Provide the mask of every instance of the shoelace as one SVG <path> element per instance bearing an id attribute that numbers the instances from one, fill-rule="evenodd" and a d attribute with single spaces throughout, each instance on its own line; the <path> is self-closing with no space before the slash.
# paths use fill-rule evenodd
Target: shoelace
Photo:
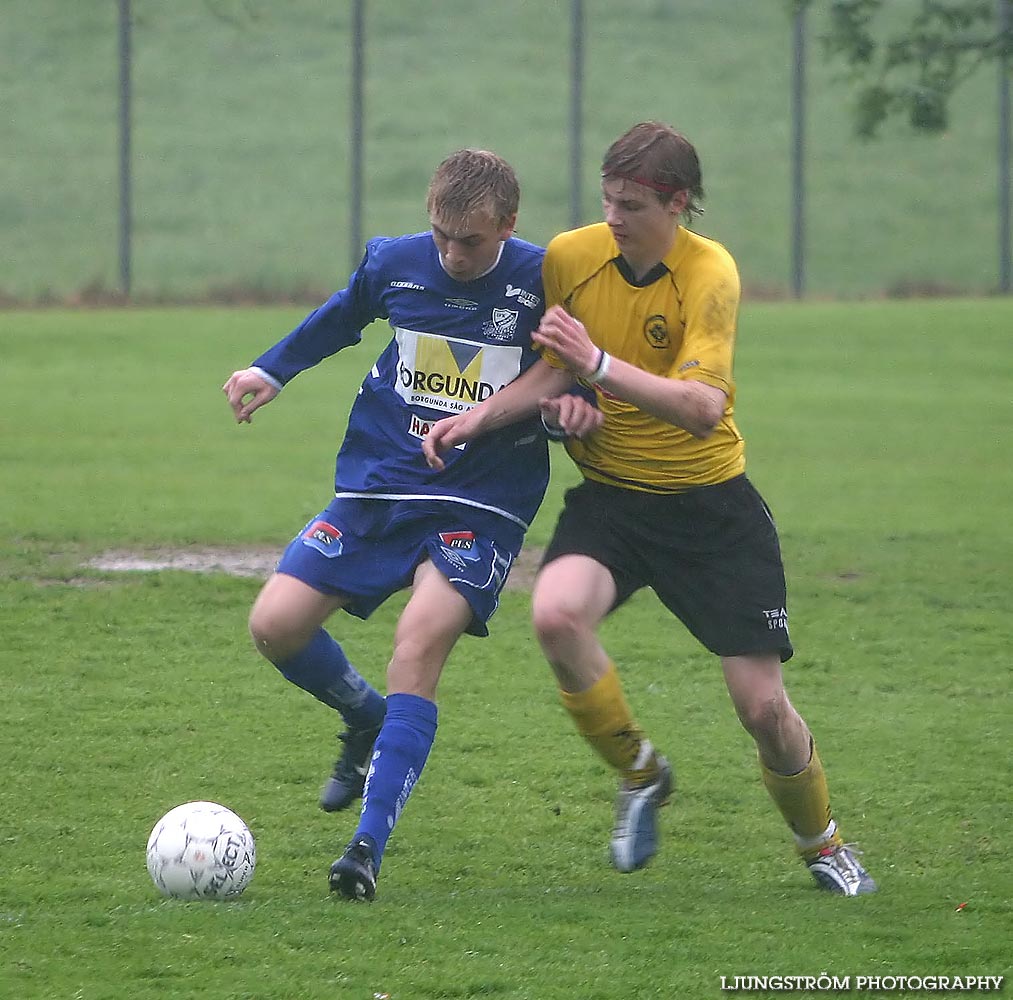
<path id="1" fill-rule="evenodd" d="M 854 855 L 862 856 L 864 852 L 859 847 L 857 843 L 844 843 L 824 849 L 819 856 L 828 856 L 832 855 L 836 857 L 839 852 L 846 851 Z"/>
<path id="2" fill-rule="evenodd" d="M 843 843 L 823 849 L 809 864 L 813 864 L 831 859 L 846 878 L 860 884 L 864 876 L 864 870 L 855 855 L 862 857 L 863 853 L 856 843 Z"/>

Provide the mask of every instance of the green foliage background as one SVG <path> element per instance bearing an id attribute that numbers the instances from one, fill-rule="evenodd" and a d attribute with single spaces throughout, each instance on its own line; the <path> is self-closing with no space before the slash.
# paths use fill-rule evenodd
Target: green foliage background
<path id="1" fill-rule="evenodd" d="M 1013 49 L 1013 9 L 1006 0 L 954 0 L 907 5 L 874 0 L 838 0 L 829 4 L 830 27 L 825 36 L 825 51 L 853 70 L 856 132 L 866 138 L 874 136 L 885 126 L 901 121 L 927 132 L 944 132 L 950 125 L 949 103 L 953 93 L 984 66 L 1006 74 L 1013 72 L 1009 57 Z M 790 0 L 791 11 L 813 8 L 812 0 Z M 1003 84 L 1008 94 L 1008 81 Z"/>
<path id="2" fill-rule="evenodd" d="M 350 4 L 268 0 L 134 0 L 134 292 L 139 298 L 278 297 L 312 299 L 343 284 L 361 249 L 350 247 L 348 208 L 350 121 Z M 597 169 L 607 144 L 634 121 L 656 116 L 683 128 L 700 150 L 709 198 L 700 229 L 730 246 L 751 296 L 781 296 L 790 290 L 790 21 L 784 0 L 628 0 L 622 5 L 586 0 L 586 77 L 584 90 L 583 219 L 598 218 Z M 520 235 L 541 243 L 569 224 L 570 0 L 507 0 L 497 3 L 387 1 L 367 4 L 364 236 L 425 228 L 424 190 L 436 162 L 460 145 L 490 146 L 515 163 L 523 184 Z M 953 98 L 950 130 L 931 138 L 902 125 L 865 144 L 853 135 L 853 94 L 842 63 L 827 60 L 818 39 L 830 26 L 827 4 L 810 6 L 806 110 L 807 288 L 814 297 L 992 291 L 997 283 L 996 86 L 989 68 L 972 78 Z M 117 289 L 117 3 L 113 0 L 6 0 L 0 24 L 0 83 L 6 109 L 0 120 L 0 227 L 7 245 L 0 295 L 20 300 L 96 298 Z M 903 25 L 923 0 L 890 0 L 897 22 Z"/>
<path id="3" fill-rule="evenodd" d="M 0 756 L 0 997 L 97 1000 L 494 997 L 534 1000 L 719 997 L 721 975 L 1008 975 L 1013 889 L 1007 841 L 1011 760 L 1010 680 L 1013 478 L 1010 466 L 1013 305 L 972 300 L 745 307 L 736 372 L 751 475 L 777 513 L 788 568 L 795 657 L 787 668 L 792 696 L 816 732 L 845 836 L 860 841 L 881 892 L 859 900 L 825 896 L 813 887 L 760 785 L 751 744 L 736 722 L 715 663 L 644 593 L 603 629 L 640 720 L 678 766 L 679 794 L 663 815 L 663 850 L 647 870 L 622 876 L 606 865 L 613 781 L 571 729 L 530 632 L 527 593 L 508 591 L 487 640 L 461 640 L 440 687 L 441 726 L 431 760 L 392 839 L 374 905 L 345 904 L 328 896 L 325 872 L 354 827 L 355 816 L 319 813 L 315 796 L 334 752 L 335 719 L 255 656 L 244 623 L 260 581 L 174 572 L 118 574 L 87 569 L 86 559 L 108 549 L 175 545 L 280 546 L 327 499 L 335 447 L 357 382 L 387 337 L 383 331 L 296 381 L 248 427 L 232 424 L 219 384 L 300 318 L 297 310 L 8 311 L 0 328 Z M 143 868 L 148 830 L 167 808 L 194 797 L 222 800 L 247 819 L 258 840 L 259 868 L 247 894 L 230 906 L 161 900 Z M 340 615 L 332 624 L 356 665 L 380 684 L 399 604 L 395 599 L 364 624 Z M 551 493 L 530 539 L 544 543 L 571 469 L 558 453 Z"/>

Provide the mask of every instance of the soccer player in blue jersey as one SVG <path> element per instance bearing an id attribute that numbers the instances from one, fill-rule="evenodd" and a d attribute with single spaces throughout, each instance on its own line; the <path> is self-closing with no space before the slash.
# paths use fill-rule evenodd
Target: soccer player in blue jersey
<path id="1" fill-rule="evenodd" d="M 330 888 L 347 898 L 372 900 L 386 842 L 427 760 L 437 730 L 436 688 L 447 657 L 461 633 L 482 636 L 548 481 L 546 430 L 536 415 L 449 452 L 440 471 L 428 466 L 420 444 L 435 420 L 467 411 L 514 380 L 538 360 L 530 339 L 543 314 L 542 248 L 513 237 L 520 190 L 513 168 L 493 152 L 465 149 L 441 162 L 430 183 L 427 202 L 431 231 L 371 241 L 347 286 L 307 316 L 294 330 L 222 386 L 238 423 L 246 422 L 300 372 L 360 340 L 365 327 L 377 319 L 387 319 L 394 335 L 362 383 L 336 460 L 335 497 L 291 542 L 251 608 L 250 630 L 257 648 L 287 679 L 342 715 L 344 749 L 321 795 L 321 808 L 337 812 L 363 797 L 360 821 L 351 842 L 329 871 Z M 338 609 L 364 619 L 396 591 L 412 590 L 396 628 L 385 698 L 358 673 L 323 624 Z M 599 425 L 600 413 L 585 400 L 570 394 L 553 411 L 558 432 L 580 436 Z M 565 391 L 571 380 L 564 373 L 545 382 L 546 395 Z"/>

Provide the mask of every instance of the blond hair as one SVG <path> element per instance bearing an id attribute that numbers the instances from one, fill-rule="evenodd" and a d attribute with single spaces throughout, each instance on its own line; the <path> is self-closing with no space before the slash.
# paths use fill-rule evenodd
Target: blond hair
<path id="1" fill-rule="evenodd" d="M 475 213 L 487 214 L 497 225 L 503 225 L 512 219 L 518 211 L 520 192 L 518 180 L 512 167 L 498 155 L 488 150 L 462 149 L 448 156 L 437 168 L 430 183 L 427 196 L 427 211 L 446 220 L 464 223 Z"/>

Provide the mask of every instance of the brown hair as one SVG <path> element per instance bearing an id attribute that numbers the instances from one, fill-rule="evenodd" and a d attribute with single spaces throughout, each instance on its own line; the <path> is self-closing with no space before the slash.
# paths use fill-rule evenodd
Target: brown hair
<path id="1" fill-rule="evenodd" d="M 497 225 L 502 225 L 518 212 L 520 194 L 519 184 L 513 168 L 496 154 L 486 150 L 462 149 L 448 156 L 437 168 L 430 183 L 427 196 L 427 211 L 445 219 L 463 222 L 476 212 L 487 212 Z"/>
<path id="2" fill-rule="evenodd" d="M 684 214 L 688 221 L 703 211 L 699 204 L 704 196 L 700 164 L 695 148 L 685 137 L 670 126 L 656 121 L 647 121 L 633 126 L 609 147 L 602 162 L 601 174 L 603 178 L 620 178 L 637 182 L 653 189 L 662 203 L 667 203 L 676 192 L 687 190 L 687 201 Z"/>

